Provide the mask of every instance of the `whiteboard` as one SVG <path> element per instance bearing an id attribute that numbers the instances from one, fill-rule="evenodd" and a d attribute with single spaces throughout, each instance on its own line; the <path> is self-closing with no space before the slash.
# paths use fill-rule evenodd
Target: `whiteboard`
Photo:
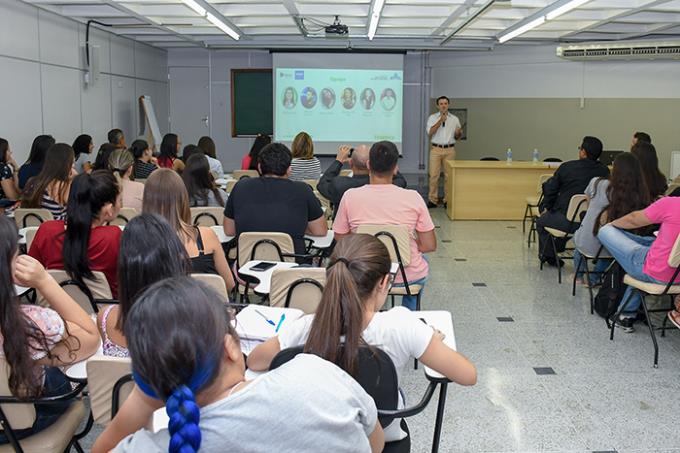
<path id="1" fill-rule="evenodd" d="M 144 119 L 142 126 L 142 135 L 145 136 L 151 150 L 155 152 L 160 151 L 160 144 L 162 139 L 152 102 L 151 97 L 147 95 L 144 95 L 139 97 L 140 111 L 140 118 Z"/>
<path id="2" fill-rule="evenodd" d="M 679 174 L 680 176 L 680 151 L 672 151 L 671 156 L 671 163 L 669 179 L 674 180 Z"/>

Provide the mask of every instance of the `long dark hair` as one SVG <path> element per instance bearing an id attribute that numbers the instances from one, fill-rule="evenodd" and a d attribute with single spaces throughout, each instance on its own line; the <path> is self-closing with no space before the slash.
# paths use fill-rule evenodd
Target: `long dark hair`
<path id="1" fill-rule="evenodd" d="M 82 174 L 75 177 L 72 183 L 67 208 L 66 228 L 63 246 L 63 258 L 64 268 L 71 278 L 81 282 L 86 278 L 93 279 L 94 276 L 90 267 L 88 252 L 89 241 L 91 233 L 92 223 L 100 214 L 101 209 L 108 203 L 115 204 L 120 190 L 115 177 L 109 170 L 97 170 L 89 174 Z"/>
<path id="2" fill-rule="evenodd" d="M 197 154 L 203 154 L 203 153 L 202 149 L 195 145 L 191 144 L 184 146 L 181 159 L 185 164 L 192 155 Z"/>
<path id="3" fill-rule="evenodd" d="M 93 165 L 93 170 L 105 170 L 109 169 L 109 159 L 111 155 L 117 148 L 116 146 L 109 143 L 106 143 L 101 145 L 99 149 Z"/>
<path id="4" fill-rule="evenodd" d="M 45 160 L 48 149 L 53 146 L 56 142 L 54 138 L 50 135 L 40 135 L 34 138 L 28 158 L 26 163 L 41 163 Z"/>
<path id="5" fill-rule="evenodd" d="M 72 145 L 74 152 L 74 159 L 77 161 L 82 154 L 89 154 L 89 147 L 92 142 L 92 137 L 86 134 L 82 134 L 77 137 L 74 141 Z"/>
<path id="6" fill-rule="evenodd" d="M 638 158 L 631 153 L 621 153 L 615 158 L 609 184 L 606 193 L 609 205 L 605 207 L 596 220 L 593 229 L 593 234 L 597 235 L 599 230 L 603 214 L 607 215 L 605 221 L 615 220 L 632 212 L 645 208 L 651 203 L 649 193 L 641 169 Z"/>
<path id="7" fill-rule="evenodd" d="M 13 285 L 12 265 L 17 249 L 18 234 L 16 226 L 12 220 L 4 216 L 0 216 L 0 283 L 0 332 L 3 337 L 2 346 L 5 358 L 10 368 L 9 379 L 9 388 L 13 395 L 20 397 L 32 397 L 39 396 L 42 390 L 42 379 L 39 367 L 31 356 L 37 351 L 32 346 L 36 346 L 50 358 L 49 346 L 43 332 L 23 313 Z"/>
<path id="8" fill-rule="evenodd" d="M 220 374 L 220 366 L 224 351 L 224 338 L 228 334 L 239 341 L 229 315 L 224 305 L 226 301 L 212 289 L 189 276 L 162 280 L 149 287 L 142 292 L 133 306 L 124 325 L 124 331 L 131 357 L 133 375 L 138 386 L 145 394 L 165 401 L 170 420 L 169 425 L 171 451 L 194 452 L 200 448 L 201 432 L 198 424 L 200 411 L 195 401 L 195 395 L 212 384 Z"/>
<path id="9" fill-rule="evenodd" d="M 57 202 L 63 203 L 69 188 L 69 183 L 74 160 L 74 153 L 73 149 L 70 145 L 63 143 L 57 143 L 50 147 L 45 158 L 41 172 L 27 183 L 27 187 L 24 194 L 24 198 L 23 207 L 33 208 L 37 208 L 41 207 L 42 195 L 51 183 L 56 182 L 59 186 L 59 194 Z"/>
<path id="10" fill-rule="evenodd" d="M 202 149 L 205 154 L 210 157 L 216 159 L 216 146 L 212 138 L 208 136 L 203 136 L 198 140 L 197 146 Z"/>
<path id="11" fill-rule="evenodd" d="M 186 162 L 186 166 L 182 174 L 182 178 L 187 189 L 190 202 L 192 206 L 208 206 L 208 195 L 211 190 L 220 206 L 224 206 L 224 201 L 220 192 L 216 186 L 212 175 L 207 157 L 200 152 L 189 157 Z"/>
<path id="12" fill-rule="evenodd" d="M 118 280 L 120 312 L 116 326 L 118 330 L 123 331 L 125 321 L 137 295 L 145 288 L 163 279 L 184 276 L 190 274 L 190 262 L 185 248 L 178 236 L 167 221 L 159 215 L 144 213 L 133 218 L 126 226 L 121 239 L 117 268 Z M 148 237 L 163 238 L 162 240 L 148 242 Z"/>
<path id="13" fill-rule="evenodd" d="M 172 133 L 164 134 L 160 147 L 160 157 L 164 157 L 169 159 L 173 159 L 177 157 L 177 150 L 178 138 L 177 134 Z"/>
<path id="14" fill-rule="evenodd" d="M 644 141 L 640 141 L 631 149 L 631 153 L 637 157 L 650 195 L 651 200 L 655 200 L 664 194 L 667 189 L 667 184 L 665 175 L 659 170 L 658 159 L 655 147 L 650 143 Z"/>
<path id="15" fill-rule="evenodd" d="M 362 340 L 364 306 L 366 301 L 381 280 L 390 272 L 391 262 L 388 250 L 382 242 L 371 235 L 363 234 L 353 234 L 340 240 L 331 256 L 326 275 L 326 283 L 321 300 L 313 321 L 307 341 L 304 347 L 305 352 L 317 355 L 337 365 L 353 375 L 356 371 L 358 350 Z M 344 335 L 344 348 L 341 340 Z"/>
<path id="16" fill-rule="evenodd" d="M 9 143 L 6 139 L 2 138 L 0 138 L 0 163 L 6 163 L 7 155 L 7 154 L 9 150 Z"/>
<path id="17" fill-rule="evenodd" d="M 272 141 L 270 136 L 265 134 L 258 134 L 250 150 L 249 155 L 251 159 L 249 169 L 253 170 L 257 170 L 258 166 L 258 160 L 260 151 L 266 146 L 270 144 Z"/>

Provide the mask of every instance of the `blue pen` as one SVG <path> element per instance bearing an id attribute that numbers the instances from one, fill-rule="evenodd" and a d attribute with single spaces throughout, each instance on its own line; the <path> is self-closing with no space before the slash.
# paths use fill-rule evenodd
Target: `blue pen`
<path id="1" fill-rule="evenodd" d="M 277 327 L 276 325 L 275 333 L 279 333 L 278 332 L 282 324 L 285 319 L 285 314 L 282 314 L 279 321 Z"/>
<path id="2" fill-rule="evenodd" d="M 266 323 L 268 323 L 273 326 L 277 326 L 276 325 L 273 321 L 269 319 L 262 313 L 259 310 L 255 309 L 255 312 L 258 314 L 268 322 Z"/>

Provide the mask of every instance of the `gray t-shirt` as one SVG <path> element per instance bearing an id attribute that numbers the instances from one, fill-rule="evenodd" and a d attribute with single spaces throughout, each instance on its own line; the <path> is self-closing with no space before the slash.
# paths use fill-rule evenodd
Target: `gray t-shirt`
<path id="1" fill-rule="evenodd" d="M 219 188 L 217 189 L 221 196 L 222 204 L 219 203 L 212 190 L 207 190 L 207 200 L 203 198 L 195 197 L 190 198 L 190 207 L 225 207 L 228 195 L 223 189 Z"/>
<path id="2" fill-rule="evenodd" d="M 595 256 L 601 247 L 601 243 L 593 233 L 593 229 L 596 221 L 599 221 L 599 217 L 604 208 L 610 204 L 606 193 L 609 185 L 609 180 L 598 177 L 592 179 L 585 190 L 585 194 L 589 197 L 589 204 L 584 218 L 579 228 L 574 235 L 574 242 L 576 246 L 582 253 L 586 253 L 590 256 Z"/>
<path id="3" fill-rule="evenodd" d="M 256 453 L 285 452 L 308 453 L 328 452 L 339 453 L 371 452 L 368 437 L 373 431 L 377 422 L 377 411 L 372 399 L 353 378 L 331 363 L 309 354 L 302 354 L 286 364 L 255 379 L 247 386 L 229 397 L 213 403 L 202 408 L 199 425 L 202 433 L 201 452 L 243 452 Z M 146 430 L 142 430 L 122 440 L 112 452 L 167 452 L 169 443 L 169 431 L 165 429 L 154 434 Z"/>

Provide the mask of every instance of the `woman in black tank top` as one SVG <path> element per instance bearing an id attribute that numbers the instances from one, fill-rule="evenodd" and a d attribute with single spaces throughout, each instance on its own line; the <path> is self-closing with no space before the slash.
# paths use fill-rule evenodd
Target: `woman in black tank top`
<path id="1" fill-rule="evenodd" d="M 196 227 L 197 236 L 196 237 L 196 241 L 199 254 L 195 257 L 190 258 L 192 269 L 192 273 L 199 273 L 218 274 L 218 272 L 215 265 L 213 253 L 205 254 L 204 247 L 200 229 Z"/>

